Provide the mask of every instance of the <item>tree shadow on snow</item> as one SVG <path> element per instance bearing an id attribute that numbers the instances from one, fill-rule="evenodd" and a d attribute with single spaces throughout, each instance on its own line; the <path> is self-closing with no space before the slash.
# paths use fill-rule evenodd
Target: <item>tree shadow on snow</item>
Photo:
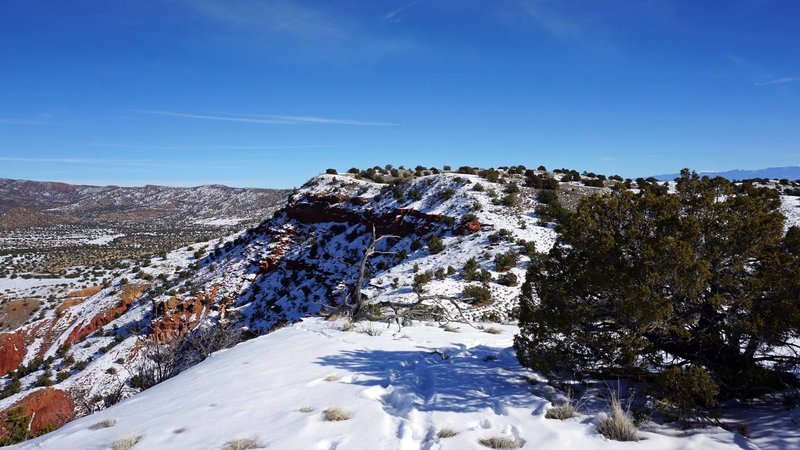
<path id="1" fill-rule="evenodd" d="M 512 348 L 500 349 L 484 346 L 471 347 L 460 346 L 436 350 L 423 349 L 412 351 L 358 350 L 345 352 L 320 358 L 316 363 L 349 371 L 355 375 L 352 384 L 382 388 L 386 391 L 376 390 L 376 397 L 383 402 L 385 410 L 392 415 L 405 416 L 413 409 L 421 411 L 475 412 L 489 409 L 500 415 L 507 415 L 506 407 L 525 407 L 534 409 L 541 406 L 545 400 L 532 396 L 529 383 L 522 377 L 526 370 L 519 366 Z"/>

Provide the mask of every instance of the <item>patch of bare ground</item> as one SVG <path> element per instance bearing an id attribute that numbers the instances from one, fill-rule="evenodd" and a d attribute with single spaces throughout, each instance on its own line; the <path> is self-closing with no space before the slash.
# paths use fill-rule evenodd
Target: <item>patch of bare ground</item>
<path id="1" fill-rule="evenodd" d="M 11 300 L 0 305 L 0 330 L 9 330 L 16 329 L 27 321 L 41 305 L 40 299 L 28 298 L 29 299 Z"/>

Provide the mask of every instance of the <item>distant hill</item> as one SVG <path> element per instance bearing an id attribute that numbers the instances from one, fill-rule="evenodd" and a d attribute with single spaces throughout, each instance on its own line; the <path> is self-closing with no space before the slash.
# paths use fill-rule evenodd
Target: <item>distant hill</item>
<path id="1" fill-rule="evenodd" d="M 170 187 L 149 185 L 140 187 L 96 186 L 71 185 L 63 183 L 5 179 L 0 179 L 0 228 L 30 227 L 31 223 L 46 225 L 92 221 L 113 224 L 124 222 L 165 222 L 173 225 L 180 223 L 186 224 L 205 223 L 212 225 L 224 225 L 218 221 L 223 220 L 229 225 L 240 223 L 258 223 L 270 217 L 272 212 L 282 205 L 290 191 L 286 190 L 247 188 L 235 188 L 219 185 L 207 185 L 195 187 Z"/>
<path id="2" fill-rule="evenodd" d="M 788 179 L 793 180 L 800 179 L 800 166 L 787 166 L 785 167 L 772 167 L 763 169 L 745 170 L 735 170 L 720 172 L 697 172 L 701 175 L 706 175 L 712 177 L 719 176 L 731 180 L 738 180 L 756 178 L 779 179 Z M 664 181 L 671 181 L 678 177 L 678 173 L 653 176 L 655 178 Z"/>

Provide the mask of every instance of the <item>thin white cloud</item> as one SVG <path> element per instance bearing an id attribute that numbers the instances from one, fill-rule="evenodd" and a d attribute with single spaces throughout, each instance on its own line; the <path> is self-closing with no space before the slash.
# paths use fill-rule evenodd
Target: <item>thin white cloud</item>
<path id="1" fill-rule="evenodd" d="M 422 0 L 418 0 L 409 4 L 391 11 L 384 15 L 384 20 L 391 22 L 396 22 L 400 20 L 400 15 L 404 12 L 418 5 Z"/>
<path id="2" fill-rule="evenodd" d="M 313 7 L 294 2 L 283 0 L 181 0 L 181 3 L 198 15 L 233 28 L 244 29 L 259 32 L 268 32 L 282 34 L 306 40 L 312 40 L 338 38 L 348 34 L 350 27 L 345 17 L 320 7 Z"/>
<path id="3" fill-rule="evenodd" d="M 584 33 L 583 27 L 575 18 L 564 14 L 558 9 L 559 3 L 555 3 L 548 0 L 522 0 L 518 2 L 520 8 L 528 18 L 540 28 L 544 30 L 550 34 L 559 38 L 580 38 Z"/>
<path id="4" fill-rule="evenodd" d="M 263 124 L 292 124 L 293 122 L 283 120 L 265 119 L 246 117 L 213 115 L 193 114 L 167 111 L 147 110 L 131 110 L 135 112 L 147 114 L 167 116 L 192 119 L 222 121 L 237 122 Z"/>
<path id="5" fill-rule="evenodd" d="M 321 124 L 347 125 L 358 126 L 396 126 L 399 124 L 386 122 L 375 122 L 345 119 L 339 119 L 311 116 L 292 116 L 270 115 L 265 116 L 234 114 L 218 115 L 194 114 L 168 111 L 148 110 L 133 110 L 131 111 L 148 114 L 202 120 L 221 121 L 273 125 Z"/>
<path id="6" fill-rule="evenodd" d="M 86 145 L 101 147 L 124 148 L 150 149 L 163 150 L 190 150 L 194 151 L 201 150 L 243 150 L 247 151 L 262 150 L 291 150 L 314 149 L 323 149 L 334 148 L 337 146 L 331 145 L 223 145 L 173 144 L 175 145 L 158 144 L 152 145 L 148 144 L 136 143 L 104 142 L 91 142 Z"/>
<path id="7" fill-rule="evenodd" d="M 784 77 L 756 83 L 756 86 L 768 86 L 785 84 L 800 81 L 800 77 Z"/>
<path id="8" fill-rule="evenodd" d="M 266 116 L 279 120 L 284 120 L 296 123 L 307 123 L 330 124 L 365 126 L 396 126 L 399 124 L 387 122 L 373 122 L 356 120 L 340 119 L 310 116 Z"/>

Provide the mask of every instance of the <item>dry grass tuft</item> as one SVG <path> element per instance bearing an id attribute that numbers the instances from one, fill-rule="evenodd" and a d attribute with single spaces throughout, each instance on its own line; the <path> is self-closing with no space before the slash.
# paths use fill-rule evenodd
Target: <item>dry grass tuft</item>
<path id="1" fill-rule="evenodd" d="M 483 330 L 483 331 L 489 334 L 497 335 L 503 333 L 503 331 L 497 328 L 493 327 L 489 327 L 484 329 Z"/>
<path id="2" fill-rule="evenodd" d="M 603 419 L 597 427 L 597 430 L 604 436 L 609 439 L 620 441 L 637 441 L 640 439 L 637 433 L 637 429 L 632 419 L 623 408 L 618 393 L 612 393 L 610 401 L 610 410 L 606 418 Z"/>
<path id="3" fill-rule="evenodd" d="M 437 432 L 437 437 L 442 439 L 456 436 L 458 433 L 455 431 L 449 428 L 445 427 L 445 428 L 440 429 L 438 433 Z"/>
<path id="4" fill-rule="evenodd" d="M 577 412 L 572 397 L 572 392 L 570 388 L 566 399 L 558 403 L 553 403 L 553 406 L 546 411 L 545 418 L 550 419 L 565 420 L 576 416 Z"/>
<path id="5" fill-rule="evenodd" d="M 506 436 L 495 436 L 487 438 L 481 439 L 480 438 L 479 443 L 483 446 L 494 449 L 516 449 L 520 448 L 524 445 L 524 441 L 520 439 L 515 438 Z"/>
<path id="6" fill-rule="evenodd" d="M 561 403 L 555 405 L 547 410 L 545 417 L 549 419 L 565 420 L 576 416 L 576 412 L 575 408 L 571 402 L 567 400 Z"/>
<path id="7" fill-rule="evenodd" d="M 322 380 L 328 382 L 338 381 L 340 378 L 340 376 L 336 375 L 329 375 Z"/>
<path id="8" fill-rule="evenodd" d="M 223 445 L 222 450 L 247 450 L 254 449 L 263 448 L 255 439 L 249 438 L 242 438 L 229 441 Z"/>
<path id="9" fill-rule="evenodd" d="M 140 440 L 142 436 L 134 435 L 130 435 L 119 438 L 113 442 L 112 447 L 113 450 L 129 450 L 133 448 Z"/>
<path id="10" fill-rule="evenodd" d="M 117 420 L 113 419 L 107 419 L 102 421 L 101 421 L 94 424 L 89 427 L 89 429 L 93 430 L 97 430 L 101 429 L 108 428 L 115 426 Z"/>
<path id="11" fill-rule="evenodd" d="M 379 336 L 382 334 L 382 330 L 371 323 L 366 323 L 368 324 L 362 324 L 360 330 L 357 330 L 361 333 L 368 334 L 366 335 L 373 336 Z"/>
<path id="12" fill-rule="evenodd" d="M 449 332 L 458 333 L 459 331 L 460 330 L 456 327 L 448 323 L 441 326 L 441 327 L 444 331 Z"/>
<path id="13" fill-rule="evenodd" d="M 312 407 L 308 406 L 304 406 L 300 408 L 299 409 L 298 411 L 302 413 L 310 413 L 314 411 L 315 409 Z"/>
<path id="14" fill-rule="evenodd" d="M 340 331 L 344 331 L 345 332 L 353 330 L 354 326 L 353 322 L 349 320 L 345 320 L 341 325 L 340 327 Z"/>
<path id="15" fill-rule="evenodd" d="M 328 421 L 345 421 L 351 419 L 353 415 L 351 412 L 343 408 L 335 407 L 324 409 L 323 414 L 323 420 Z"/>

